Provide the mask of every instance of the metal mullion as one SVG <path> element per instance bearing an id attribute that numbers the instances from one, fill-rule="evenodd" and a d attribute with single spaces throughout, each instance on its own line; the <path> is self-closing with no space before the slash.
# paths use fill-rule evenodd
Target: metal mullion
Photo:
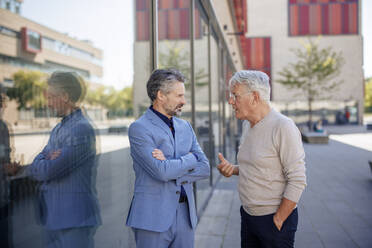
<path id="1" fill-rule="evenodd" d="M 195 121 L 196 117 L 195 112 L 195 78 L 194 49 L 195 43 L 194 45 L 195 36 L 194 31 L 195 33 L 194 26 L 195 23 L 194 18 L 194 14 L 195 4 L 194 0 L 190 0 L 189 22 L 190 32 L 190 69 L 191 97 L 191 122 L 192 126 L 196 134 L 196 125 Z M 195 182 L 193 183 L 194 199 L 196 208 L 196 210 L 198 205 L 197 196 L 197 186 Z"/>
<path id="2" fill-rule="evenodd" d="M 150 0 L 150 10 L 149 14 L 150 16 L 149 20 L 150 44 L 150 68 L 151 72 L 150 73 L 158 67 L 158 1 L 156 0 Z"/>
<path id="3" fill-rule="evenodd" d="M 208 99 L 209 115 L 209 156 L 213 163 L 215 158 L 213 155 L 212 150 L 213 149 L 214 149 L 212 142 L 213 138 L 212 114 L 212 91 L 211 86 L 212 88 L 211 75 L 211 27 L 210 22 L 208 17 L 208 93 L 209 101 Z M 213 179 L 212 166 L 210 166 L 210 186 L 213 186 Z"/>
<path id="4" fill-rule="evenodd" d="M 195 65 L 194 61 L 195 57 L 194 51 L 195 53 L 195 29 L 194 27 L 195 23 L 194 16 L 195 4 L 195 0 L 190 0 L 189 24 L 190 28 L 190 70 L 191 76 L 190 74 L 191 92 L 191 110 L 192 114 L 191 118 L 192 126 L 195 130 L 196 127 L 195 122 L 196 118 L 195 111 Z"/>

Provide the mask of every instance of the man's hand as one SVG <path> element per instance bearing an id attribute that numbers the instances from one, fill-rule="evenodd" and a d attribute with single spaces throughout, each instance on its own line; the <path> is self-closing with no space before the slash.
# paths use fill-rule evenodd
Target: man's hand
<path id="1" fill-rule="evenodd" d="M 276 215 L 273 216 L 273 221 L 277 229 L 280 231 L 283 225 L 284 221 L 280 220 L 278 216 Z"/>
<path id="2" fill-rule="evenodd" d="M 8 163 L 4 165 L 4 169 L 6 173 L 10 176 L 13 176 L 17 174 L 21 168 L 20 164 L 18 162 L 14 162 L 12 163 Z"/>
<path id="3" fill-rule="evenodd" d="M 238 168 L 230 163 L 225 159 L 221 153 L 219 153 L 218 156 L 221 162 L 221 163 L 217 165 L 217 167 L 221 174 L 226 177 L 230 177 L 235 174 L 236 175 L 238 175 Z"/>
<path id="4" fill-rule="evenodd" d="M 273 221 L 275 225 L 278 229 L 280 231 L 283 225 L 283 224 L 296 206 L 297 203 L 290 200 L 284 197 L 283 197 L 280 205 L 277 211 L 273 217 Z"/>
<path id="5" fill-rule="evenodd" d="M 153 157 L 157 159 L 162 161 L 166 160 L 166 159 L 163 153 L 160 149 L 154 149 L 152 153 Z"/>
<path id="6" fill-rule="evenodd" d="M 48 159 L 46 160 L 54 160 L 60 156 L 61 152 L 60 148 L 59 150 L 53 151 L 52 151 L 48 154 L 46 158 Z"/>

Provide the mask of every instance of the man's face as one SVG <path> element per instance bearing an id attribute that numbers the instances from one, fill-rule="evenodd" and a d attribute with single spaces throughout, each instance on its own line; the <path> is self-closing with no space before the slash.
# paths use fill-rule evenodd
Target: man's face
<path id="1" fill-rule="evenodd" d="M 186 104 L 185 95 L 185 90 L 184 83 L 180 82 L 175 82 L 177 83 L 173 83 L 171 90 L 169 93 L 164 95 L 164 99 L 163 104 L 162 106 L 168 116 L 180 116 L 182 111 L 182 107 Z"/>
<path id="2" fill-rule="evenodd" d="M 56 112 L 58 117 L 63 117 L 65 112 L 68 105 L 67 106 L 68 99 L 67 94 L 60 90 L 52 86 L 48 86 L 47 93 L 46 91 L 47 104 L 49 108 Z"/>
<path id="3" fill-rule="evenodd" d="M 228 101 L 235 111 L 235 115 L 237 119 L 244 120 L 248 120 L 249 118 L 252 114 L 254 97 L 253 98 L 252 92 L 248 91 L 247 87 L 245 85 L 239 84 L 235 84 L 231 89 L 229 101 Z"/>

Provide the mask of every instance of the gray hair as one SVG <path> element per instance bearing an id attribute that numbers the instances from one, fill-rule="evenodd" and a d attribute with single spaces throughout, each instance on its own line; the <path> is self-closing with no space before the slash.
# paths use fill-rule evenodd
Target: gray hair
<path id="1" fill-rule="evenodd" d="M 158 91 L 162 91 L 163 93 L 167 94 L 171 91 L 172 87 L 175 82 L 180 82 L 184 83 L 185 81 L 185 77 L 182 73 L 175 69 L 157 69 L 155 70 L 154 70 L 149 79 L 147 83 L 147 93 L 152 102 L 156 101 L 157 93 Z"/>
<path id="2" fill-rule="evenodd" d="M 232 76 L 232 77 L 229 82 L 229 85 L 230 89 L 236 84 L 241 84 L 245 85 L 248 89 L 250 91 L 254 91 L 258 92 L 262 100 L 266 101 L 268 104 L 270 101 L 270 93 L 271 89 L 268 75 L 265 73 L 260 71 L 250 70 L 242 70 L 237 72 Z"/>
<path id="3" fill-rule="evenodd" d="M 53 72 L 47 82 L 49 86 L 54 87 L 58 90 L 60 90 L 68 94 L 69 98 L 69 100 L 73 102 L 74 103 L 82 101 L 85 95 L 86 91 L 86 89 L 84 81 L 78 74 L 74 72 L 70 72 L 56 71 L 57 72 Z"/>

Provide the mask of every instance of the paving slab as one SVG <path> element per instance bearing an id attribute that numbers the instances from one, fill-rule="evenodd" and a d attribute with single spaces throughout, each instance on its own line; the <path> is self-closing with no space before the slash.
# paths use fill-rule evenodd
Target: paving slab
<path id="1" fill-rule="evenodd" d="M 343 129 L 338 127 L 333 127 L 332 132 L 337 134 L 330 137 L 329 144 L 305 144 L 307 175 L 308 186 L 304 192 L 298 205 L 299 217 L 298 229 L 296 236 L 295 247 L 302 248 L 342 248 L 359 247 L 372 248 L 372 175 L 367 161 L 372 159 L 372 148 L 370 144 L 371 133 L 364 132 L 362 136 L 358 131 L 358 127 L 347 127 Z M 226 247 L 231 248 L 240 247 L 240 202 L 237 190 L 237 177 L 221 178 L 216 186 L 209 203 L 201 219 L 196 231 L 197 238 L 195 244 L 195 248 Z"/>

